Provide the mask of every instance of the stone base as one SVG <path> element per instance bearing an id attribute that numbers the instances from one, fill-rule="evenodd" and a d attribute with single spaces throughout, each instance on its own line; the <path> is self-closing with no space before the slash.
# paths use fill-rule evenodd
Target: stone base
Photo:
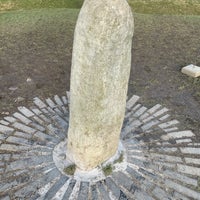
<path id="1" fill-rule="evenodd" d="M 12 115 L 0 120 L 0 200 L 26 199 L 29 200 L 35 199 L 42 200 L 53 199 L 64 200 L 69 199 L 73 200 L 77 199 L 81 200 L 86 199 L 125 199 L 143 200 L 154 199 L 200 199 L 200 143 L 196 142 L 196 137 L 194 133 L 188 130 L 179 130 L 177 121 L 170 116 L 167 109 L 158 104 L 149 109 L 138 103 L 139 96 L 133 96 L 127 103 L 126 115 L 121 135 L 121 142 L 124 147 L 123 154 L 123 158 L 119 158 L 116 163 L 112 160 L 89 173 L 76 171 L 74 175 L 68 175 L 62 170 L 73 163 L 66 159 L 67 156 L 63 150 L 66 146 L 66 142 L 68 125 L 68 111 L 69 93 L 61 98 L 55 95 L 54 99 L 47 99 L 43 101 L 38 98 L 34 98 L 34 102 L 36 106 L 31 108 L 19 107 L 17 112 Z M 108 168 L 109 173 L 106 173 L 106 167 L 111 164 L 111 169 Z"/>

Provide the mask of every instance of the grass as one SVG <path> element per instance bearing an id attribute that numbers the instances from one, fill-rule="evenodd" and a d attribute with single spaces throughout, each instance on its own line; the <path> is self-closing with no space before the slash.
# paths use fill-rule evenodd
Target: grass
<path id="1" fill-rule="evenodd" d="M 128 1 L 130 5 L 136 13 L 153 14 L 159 14 L 178 15 L 200 15 L 200 0 L 128 0 Z"/>
<path id="2" fill-rule="evenodd" d="M 114 164 L 123 162 L 124 158 L 123 153 L 121 153 L 118 159 L 114 161 Z"/>
<path id="3" fill-rule="evenodd" d="M 128 1 L 134 12 L 138 13 L 151 14 L 166 14 L 175 15 L 179 14 L 190 15 L 200 15 L 200 0 L 128 0 Z M 83 4 L 83 0 L 0 0 L 0 11 L 15 10 L 22 10 L 44 8 L 81 8 L 82 4 Z"/>
<path id="4" fill-rule="evenodd" d="M 82 6 L 83 0 L 0 0 L 0 11 L 3 10 L 25 10 L 43 8 L 79 8 Z"/>
<path id="5" fill-rule="evenodd" d="M 65 174 L 73 176 L 75 172 L 76 168 L 76 165 L 72 164 L 74 165 L 71 165 L 67 167 L 63 170 Z"/>
<path id="6" fill-rule="evenodd" d="M 108 165 L 106 165 L 106 166 L 102 168 L 102 172 L 103 171 L 105 176 L 107 176 L 111 175 L 111 174 L 113 170 L 112 165 L 110 164 Z"/>

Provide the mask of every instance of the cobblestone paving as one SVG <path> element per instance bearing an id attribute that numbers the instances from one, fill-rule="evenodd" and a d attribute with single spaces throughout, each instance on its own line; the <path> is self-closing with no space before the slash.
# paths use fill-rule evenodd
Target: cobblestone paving
<path id="1" fill-rule="evenodd" d="M 56 96 L 52 99 L 47 99 L 43 101 L 36 97 L 34 100 L 35 107 L 28 108 L 24 107 L 19 107 L 17 112 L 10 116 L 0 120 L 0 200 L 6 200 L 23 199 L 27 200 L 42 199 L 48 200 L 52 199 L 64 200 L 68 199 L 75 200 L 86 200 L 84 199 L 105 200 L 109 199 L 120 200 L 132 199 L 136 200 L 165 199 L 177 200 L 200 199 L 200 144 L 197 140 L 195 134 L 188 130 L 181 130 L 181 126 L 177 120 L 173 119 L 168 113 L 168 109 L 158 104 L 149 109 L 138 103 L 139 97 L 134 95 L 127 103 L 126 115 L 121 135 L 121 140 L 127 151 L 127 160 L 128 164 L 126 170 L 114 172 L 103 180 L 95 182 L 88 182 L 75 180 L 72 176 L 65 175 L 58 170 L 53 160 L 53 148 L 67 137 L 68 119 L 69 113 L 68 109 L 69 99 L 69 92 L 66 96 L 60 97 Z"/>

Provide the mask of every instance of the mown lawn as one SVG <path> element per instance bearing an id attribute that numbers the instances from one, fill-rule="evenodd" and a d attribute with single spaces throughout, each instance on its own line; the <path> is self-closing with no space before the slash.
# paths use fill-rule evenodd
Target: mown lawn
<path id="1" fill-rule="evenodd" d="M 179 14 L 190 15 L 200 15 L 200 0 L 128 0 L 128 1 L 134 12 L 138 13 L 155 14 L 171 14 L 175 15 Z M 25 10 L 29 9 L 48 8 L 80 8 L 83 3 L 84 0 L 0 0 L 0 11 L 15 10 Z"/>

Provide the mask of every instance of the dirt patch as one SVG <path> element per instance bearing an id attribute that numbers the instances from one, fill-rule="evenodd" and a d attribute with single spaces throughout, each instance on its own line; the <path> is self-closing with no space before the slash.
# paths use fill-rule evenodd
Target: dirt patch
<path id="1" fill-rule="evenodd" d="M 16 111 L 17 106 L 22 105 L 31 106 L 33 97 L 38 96 L 42 98 L 46 98 L 55 94 L 62 95 L 69 89 L 72 45 L 73 41 L 73 33 L 78 10 L 58 9 L 27 11 L 23 11 L 4 13 L 0 14 L 0 114 L 0 118 L 6 117 L 7 112 L 11 113 Z M 129 97 L 135 94 L 142 97 L 140 101 L 149 107 L 158 103 L 164 105 L 172 110 L 172 116 L 181 121 L 184 129 L 191 129 L 197 134 L 199 134 L 200 126 L 200 81 L 181 74 L 181 67 L 191 63 L 200 65 L 200 46 L 199 42 L 200 28 L 200 17 L 194 16 L 173 16 L 151 15 L 135 14 L 135 31 L 133 43 L 133 52 L 132 67 L 129 85 Z"/>

